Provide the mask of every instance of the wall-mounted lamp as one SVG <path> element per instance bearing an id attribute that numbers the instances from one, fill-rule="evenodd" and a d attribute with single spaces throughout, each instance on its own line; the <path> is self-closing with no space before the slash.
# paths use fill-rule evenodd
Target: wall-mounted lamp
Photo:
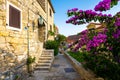
<path id="1" fill-rule="evenodd" d="M 42 17 L 43 16 L 39 16 L 38 20 L 38 24 L 39 26 L 43 25 L 44 21 Z"/>

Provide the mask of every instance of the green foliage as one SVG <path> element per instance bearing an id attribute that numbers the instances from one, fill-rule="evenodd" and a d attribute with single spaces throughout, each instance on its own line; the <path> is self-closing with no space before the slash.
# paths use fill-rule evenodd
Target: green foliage
<path id="1" fill-rule="evenodd" d="M 79 62 L 84 62 L 84 55 L 87 53 L 79 52 L 70 52 L 70 51 L 67 53 Z"/>
<path id="2" fill-rule="evenodd" d="M 60 43 L 66 40 L 66 37 L 64 35 L 58 34 L 55 40 L 59 43 Z"/>
<path id="3" fill-rule="evenodd" d="M 83 65 L 86 69 L 90 69 L 91 70 L 98 76 L 102 77 L 106 80 L 119 80 L 120 78 L 119 74 L 120 76 L 120 64 L 119 64 L 112 60 L 112 56 L 113 57 L 110 53 L 103 53 L 105 54 L 101 53 L 93 54 L 85 52 L 69 52 L 67 53 L 71 55 L 69 56 L 71 56 L 79 62 L 83 63 Z M 111 55 L 111 57 L 108 57 L 108 55 Z"/>
<path id="4" fill-rule="evenodd" d="M 56 34 L 50 30 L 47 32 L 52 36 L 54 36 Z"/>
<path id="5" fill-rule="evenodd" d="M 35 56 L 33 59 L 30 55 L 27 59 L 27 65 L 29 65 L 33 63 L 34 61 L 35 63 Z"/>
<path id="6" fill-rule="evenodd" d="M 14 79 L 15 80 L 17 80 L 21 77 L 18 75 L 16 75 Z"/>
<path id="7" fill-rule="evenodd" d="M 113 61 L 104 54 L 89 54 L 86 56 L 84 56 L 84 59 L 86 63 L 84 66 L 87 68 L 91 69 L 94 73 L 101 77 L 102 77 L 106 80 L 119 80 L 120 78 L 119 74 L 120 76 L 120 65 Z"/>
<path id="8" fill-rule="evenodd" d="M 48 40 L 47 42 L 46 40 L 45 47 L 47 49 L 54 49 L 54 55 L 57 55 L 58 53 L 58 43 L 57 42 L 52 40 Z"/>

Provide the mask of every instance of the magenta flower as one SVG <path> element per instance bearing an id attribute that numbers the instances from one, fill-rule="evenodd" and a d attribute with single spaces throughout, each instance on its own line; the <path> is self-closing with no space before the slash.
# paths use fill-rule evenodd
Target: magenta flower
<path id="1" fill-rule="evenodd" d="M 103 43 L 105 43 L 107 39 L 107 35 L 105 34 L 99 33 L 98 35 L 93 37 L 93 39 L 88 42 L 87 47 L 88 52 L 89 51 L 93 48 L 95 48 L 99 46 Z"/>
<path id="2" fill-rule="evenodd" d="M 95 6 L 94 10 L 97 11 L 105 11 L 110 9 L 111 5 L 111 0 L 102 0 L 104 1 L 100 1 L 98 4 L 98 5 Z"/>
<path id="3" fill-rule="evenodd" d="M 117 18 L 115 22 L 115 26 L 120 26 L 120 18 Z"/>
<path id="4" fill-rule="evenodd" d="M 120 38 L 120 29 L 117 29 L 116 32 L 113 33 L 113 37 L 116 39 Z"/>
<path id="5" fill-rule="evenodd" d="M 78 11 L 78 8 L 73 8 L 72 11 L 74 12 Z"/>

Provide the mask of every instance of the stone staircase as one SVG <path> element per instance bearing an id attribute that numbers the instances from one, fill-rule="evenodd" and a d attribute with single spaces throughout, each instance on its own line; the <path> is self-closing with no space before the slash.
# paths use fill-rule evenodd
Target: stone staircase
<path id="1" fill-rule="evenodd" d="M 54 50 L 43 50 L 43 51 L 39 59 L 37 64 L 36 65 L 35 70 L 38 70 L 42 72 L 48 72 L 50 69 L 54 59 Z"/>

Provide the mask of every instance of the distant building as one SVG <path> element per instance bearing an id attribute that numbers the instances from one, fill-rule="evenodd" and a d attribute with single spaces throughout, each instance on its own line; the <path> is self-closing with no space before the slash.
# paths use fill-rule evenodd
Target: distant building
<path id="1" fill-rule="evenodd" d="M 88 23 L 87 29 L 90 29 L 88 30 L 93 29 L 97 32 L 100 32 L 104 30 L 105 26 L 104 24 L 98 23 L 90 23 L 89 25 Z"/>
<path id="2" fill-rule="evenodd" d="M 79 40 L 80 36 L 81 35 L 70 35 L 72 36 L 68 36 L 66 40 L 68 44 L 69 43 L 73 43 Z"/>

